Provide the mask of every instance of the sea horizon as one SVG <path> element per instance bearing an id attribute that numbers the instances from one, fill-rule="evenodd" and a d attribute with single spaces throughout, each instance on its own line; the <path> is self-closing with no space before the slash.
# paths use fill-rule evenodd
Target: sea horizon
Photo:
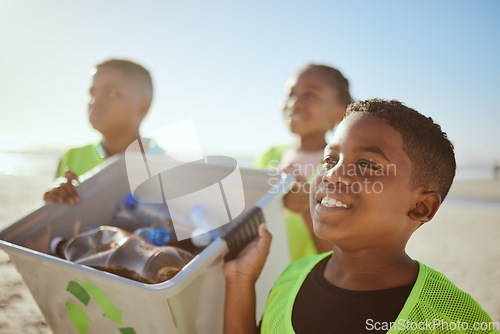
<path id="1" fill-rule="evenodd" d="M 34 149 L 0 150 L 0 174 L 9 175 L 32 176 L 43 176 L 49 174 L 55 174 L 60 159 L 65 150 L 52 147 L 47 149 Z M 455 179 L 456 181 L 475 180 L 495 180 L 495 162 L 487 163 L 458 163 Z M 258 156 L 251 153 L 244 153 L 237 156 L 229 154 L 224 154 L 232 157 L 238 161 L 240 167 L 248 168 L 252 168 L 254 161 Z M 213 152 L 206 155 L 214 154 Z"/>

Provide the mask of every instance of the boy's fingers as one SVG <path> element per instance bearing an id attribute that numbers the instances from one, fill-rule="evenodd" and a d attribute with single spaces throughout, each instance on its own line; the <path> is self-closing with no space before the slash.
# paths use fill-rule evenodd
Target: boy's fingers
<path id="1" fill-rule="evenodd" d="M 270 232 L 267 230 L 267 226 L 265 224 L 261 224 L 258 229 L 259 237 L 258 244 L 257 246 L 260 252 L 267 256 L 269 252 L 270 246 L 272 240 L 272 236 Z"/>
<path id="2" fill-rule="evenodd" d="M 79 196 L 72 184 L 73 181 L 69 181 L 65 183 L 62 183 L 58 186 L 48 191 L 44 195 L 44 200 L 49 200 L 57 203 L 61 203 L 66 202 L 69 206 L 75 204 L 79 202 Z"/>
<path id="3" fill-rule="evenodd" d="M 295 179 L 295 182 L 301 185 L 308 181 L 307 180 L 307 179 L 301 175 L 299 170 L 295 167 L 292 164 L 281 169 L 282 172 L 294 175 Z"/>
<path id="4" fill-rule="evenodd" d="M 300 186 L 307 182 L 307 180 L 304 176 L 300 174 L 299 170 L 291 165 L 289 165 L 281 170 L 282 172 L 287 173 L 294 175 L 295 179 L 295 182 Z"/>
<path id="5" fill-rule="evenodd" d="M 301 186 L 307 183 L 307 179 L 303 176 L 299 174 L 293 176 L 295 176 L 295 181 Z"/>
<path id="6" fill-rule="evenodd" d="M 289 173 L 293 174 L 293 171 L 297 168 L 293 167 L 293 165 L 289 165 L 285 167 L 280 170 L 285 173 Z"/>
<path id="7" fill-rule="evenodd" d="M 59 188 L 60 192 L 59 193 L 63 199 L 67 204 L 72 205 L 78 202 L 78 195 L 75 188 L 74 188 L 72 184 L 68 182 L 64 184 Z"/>
<path id="8" fill-rule="evenodd" d="M 258 228 L 258 236 L 244 247 L 238 254 L 237 258 L 241 258 L 254 249 L 256 249 L 266 255 L 269 251 L 272 236 L 265 225 L 266 224 L 261 224 Z"/>
<path id="9" fill-rule="evenodd" d="M 244 256 L 248 253 L 253 249 L 255 248 L 257 243 L 258 243 L 258 239 L 256 238 L 249 243 L 238 253 L 237 258 L 240 258 Z"/>
<path id="10" fill-rule="evenodd" d="M 272 236 L 268 229 L 266 224 L 260 224 L 258 228 L 258 233 L 259 237 L 271 237 L 272 239 Z"/>
<path id="11" fill-rule="evenodd" d="M 78 176 L 70 170 L 69 169 L 65 171 L 64 177 L 69 181 L 77 181 L 78 183 Z"/>
<path id="12" fill-rule="evenodd" d="M 44 195 L 43 199 L 46 201 L 52 201 L 57 203 L 61 203 L 62 201 L 63 200 L 59 197 L 55 195 L 53 191 L 47 191 Z"/>

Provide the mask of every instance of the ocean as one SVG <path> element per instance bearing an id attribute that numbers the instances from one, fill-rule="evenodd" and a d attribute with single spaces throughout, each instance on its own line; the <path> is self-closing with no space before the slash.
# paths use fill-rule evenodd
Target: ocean
<path id="1" fill-rule="evenodd" d="M 0 151 L 0 174 L 8 175 L 29 176 L 38 176 L 55 175 L 57 166 L 62 153 L 54 152 L 49 153 L 37 152 L 26 152 Z M 494 168 L 493 164 L 489 165 L 469 165 L 458 165 L 455 180 L 490 180 L 494 178 Z M 241 167 L 247 167 L 251 166 L 251 157 L 239 158 L 236 157 Z"/>
<path id="2" fill-rule="evenodd" d="M 51 153 L 27 152 L 4 152 L 0 151 L 0 174 L 22 176 L 44 176 L 52 174 L 55 177 L 57 167 L 61 154 L 59 153 Z"/>

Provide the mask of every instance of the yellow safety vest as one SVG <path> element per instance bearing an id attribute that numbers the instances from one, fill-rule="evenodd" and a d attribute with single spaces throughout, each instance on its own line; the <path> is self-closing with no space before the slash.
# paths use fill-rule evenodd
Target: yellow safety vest
<path id="1" fill-rule="evenodd" d="M 417 261 L 419 265 L 419 273 L 413 288 L 403 308 L 387 334 L 442 333 L 478 333 L 499 334 L 498 326 L 472 297 L 458 288 L 443 274 Z M 333 253 L 329 252 L 308 257 L 290 264 L 279 277 L 269 295 L 262 319 L 261 328 L 261 333 L 285 334 L 294 333 L 291 320 L 294 301 L 306 277 L 318 262 Z"/>

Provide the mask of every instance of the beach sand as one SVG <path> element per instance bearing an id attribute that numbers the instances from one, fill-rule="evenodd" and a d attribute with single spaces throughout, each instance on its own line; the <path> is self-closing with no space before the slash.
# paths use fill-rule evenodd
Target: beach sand
<path id="1" fill-rule="evenodd" d="M 457 181 L 452 188 L 449 200 L 447 199 L 434 219 L 416 232 L 408 244 L 408 253 L 413 257 L 445 274 L 459 287 L 473 296 L 490 315 L 494 321 L 500 321 L 500 250 L 498 246 L 500 238 L 500 181 Z M 29 291 L 4 251 L 0 251 L 0 333 L 51 333 Z M 0 174 L 0 202 L 2 206 L 0 213 L 0 228 L 19 219 L 25 214 L 42 204 L 42 196 L 51 181 L 51 175 L 43 177 L 7 175 Z"/>

